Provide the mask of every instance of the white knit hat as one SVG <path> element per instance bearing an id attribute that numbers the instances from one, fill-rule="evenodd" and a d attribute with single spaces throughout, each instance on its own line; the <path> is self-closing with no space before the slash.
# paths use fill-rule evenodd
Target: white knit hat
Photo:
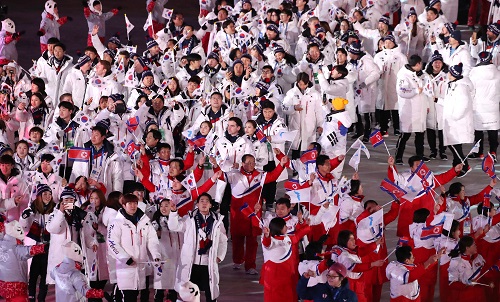
<path id="1" fill-rule="evenodd" d="M 25 238 L 25 234 L 23 229 L 17 220 L 13 220 L 13 221 L 6 223 L 5 224 L 5 233 L 10 236 L 20 240 L 24 240 Z"/>
<path id="2" fill-rule="evenodd" d="M 63 251 L 65 256 L 70 259 L 76 262 L 83 263 L 83 254 L 81 249 L 79 245 L 72 241 L 70 241 L 63 245 Z"/>

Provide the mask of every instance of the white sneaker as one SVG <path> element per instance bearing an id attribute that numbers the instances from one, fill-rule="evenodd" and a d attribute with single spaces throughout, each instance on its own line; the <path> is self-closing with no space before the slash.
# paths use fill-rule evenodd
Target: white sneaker
<path id="1" fill-rule="evenodd" d="M 239 264 L 233 263 L 233 268 L 234 270 L 238 270 L 241 269 L 242 264 Z"/>
<path id="2" fill-rule="evenodd" d="M 257 275 L 259 274 L 257 270 L 253 268 L 252 268 L 248 270 L 247 269 L 246 274 L 253 275 Z"/>

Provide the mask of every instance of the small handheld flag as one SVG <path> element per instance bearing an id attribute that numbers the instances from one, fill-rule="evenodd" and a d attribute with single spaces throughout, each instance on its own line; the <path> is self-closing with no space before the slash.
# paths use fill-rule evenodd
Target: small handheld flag
<path id="1" fill-rule="evenodd" d="M 163 12 L 162 13 L 162 17 L 168 20 L 171 20 L 173 13 L 173 9 L 164 8 Z"/>
<path id="2" fill-rule="evenodd" d="M 127 129 L 130 133 L 133 133 L 138 128 L 139 124 L 139 117 L 137 116 L 135 116 L 126 121 Z"/>
<path id="3" fill-rule="evenodd" d="M 132 139 L 127 145 L 126 148 L 127 154 L 132 158 L 136 152 L 140 150 L 140 146 L 136 144 Z"/>
<path id="4" fill-rule="evenodd" d="M 308 150 L 303 153 L 300 158 L 300 161 L 305 164 L 315 163 L 316 161 L 317 155 L 318 153 L 316 149 L 314 148 L 309 150 Z"/>
<path id="5" fill-rule="evenodd" d="M 205 146 L 206 141 L 206 137 L 200 134 L 192 139 L 188 139 L 187 141 L 189 145 L 193 146 L 195 148 L 199 148 L 197 149 L 203 150 Z"/>
<path id="6" fill-rule="evenodd" d="M 256 130 L 255 134 L 257 138 L 260 142 L 267 142 L 267 138 L 266 136 L 260 127 Z"/>
<path id="7" fill-rule="evenodd" d="M 292 203 L 309 202 L 310 200 L 311 187 L 307 187 L 309 188 L 298 189 L 300 190 L 287 191 L 286 193 L 290 198 L 290 202 Z"/>
<path id="8" fill-rule="evenodd" d="M 489 177 L 493 179 L 496 178 L 495 170 L 494 161 L 493 157 L 488 152 L 488 155 L 484 157 L 483 161 L 482 162 L 482 169 Z"/>
<path id="9" fill-rule="evenodd" d="M 395 199 L 396 199 L 400 200 L 403 196 L 407 194 L 407 191 L 406 191 L 397 185 L 386 178 L 382 182 L 380 186 L 381 190 L 387 193 L 393 197 Z"/>
<path id="10" fill-rule="evenodd" d="M 376 147 L 384 143 L 384 140 L 380 132 L 381 131 L 377 129 L 371 133 L 369 139 L 373 147 Z"/>
<path id="11" fill-rule="evenodd" d="M 69 160 L 80 162 L 88 162 L 90 158 L 91 154 L 91 149 L 89 148 L 75 147 L 71 147 L 68 151 L 67 155 Z"/>
<path id="12" fill-rule="evenodd" d="M 129 41 L 129 34 L 134 27 L 134 26 L 129 20 L 126 14 L 124 14 L 125 22 L 126 24 L 127 38 Z"/>

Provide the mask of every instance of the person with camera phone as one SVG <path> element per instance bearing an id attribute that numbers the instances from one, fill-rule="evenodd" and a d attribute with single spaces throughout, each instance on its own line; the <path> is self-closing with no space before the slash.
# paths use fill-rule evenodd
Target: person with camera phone
<path id="1" fill-rule="evenodd" d="M 71 187 L 65 187 L 60 195 L 60 202 L 50 215 L 46 224 L 46 229 L 50 234 L 50 243 L 47 272 L 51 272 L 55 267 L 63 261 L 64 256 L 60 251 L 61 246 L 70 241 L 81 242 L 82 247 L 91 247 L 97 244 L 96 234 L 92 224 L 98 220 L 93 213 L 88 213 L 78 207 L 75 207 L 76 193 Z M 49 274 L 47 276 L 47 284 L 55 284 L 55 282 Z"/>

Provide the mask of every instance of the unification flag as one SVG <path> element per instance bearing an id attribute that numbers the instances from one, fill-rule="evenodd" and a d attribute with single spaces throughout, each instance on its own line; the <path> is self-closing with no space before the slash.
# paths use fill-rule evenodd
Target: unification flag
<path id="1" fill-rule="evenodd" d="M 383 210 L 379 210 L 364 218 L 360 219 L 357 223 L 357 236 L 362 242 L 366 243 L 370 243 L 374 242 L 378 239 L 383 236 Z"/>
<path id="2" fill-rule="evenodd" d="M 280 142 L 289 141 L 293 141 L 298 133 L 298 130 L 288 131 L 286 130 L 282 130 L 284 131 L 279 132 L 276 136 L 277 139 L 272 140 L 277 143 Z"/>
<path id="3" fill-rule="evenodd" d="M 88 162 L 90 159 L 91 154 L 91 150 L 90 148 L 76 147 L 71 147 L 68 151 L 67 155 L 69 160 L 80 162 Z"/>
<path id="4" fill-rule="evenodd" d="M 381 131 L 377 129 L 371 133 L 369 139 L 373 147 L 376 147 L 384 143 L 384 140 L 380 132 Z"/>
<path id="5" fill-rule="evenodd" d="M 358 171 L 358 167 L 360 162 L 360 149 L 358 149 L 353 155 L 350 160 L 349 163 L 349 165 L 355 169 L 355 171 Z"/>
<path id="6" fill-rule="evenodd" d="M 290 195 L 290 202 L 293 203 L 308 202 L 311 200 L 310 195 L 311 191 L 311 187 L 307 187 L 309 188 L 298 189 L 300 190 L 287 191 L 286 193 L 289 197 Z"/>

